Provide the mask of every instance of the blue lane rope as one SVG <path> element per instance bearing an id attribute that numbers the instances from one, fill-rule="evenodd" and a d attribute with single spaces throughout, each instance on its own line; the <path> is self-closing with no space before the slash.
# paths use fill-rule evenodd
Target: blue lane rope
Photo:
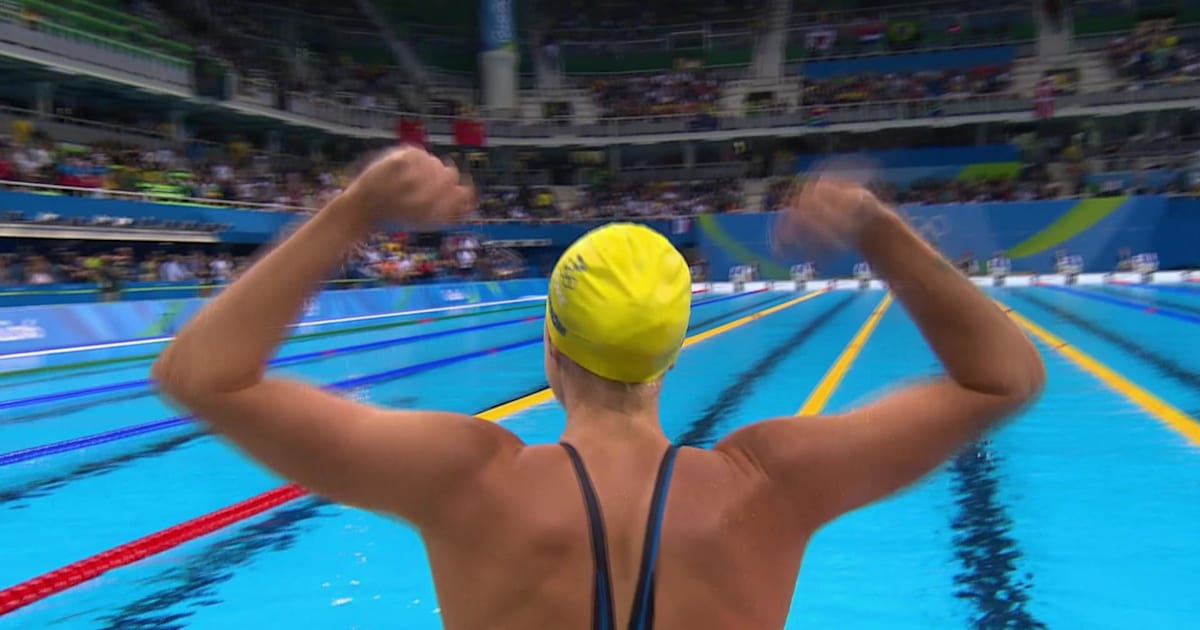
<path id="1" fill-rule="evenodd" d="M 1200 324 L 1200 317 L 1190 314 L 1146 303 L 1133 301 L 1111 296 L 1055 285 L 1039 285 L 1039 286 L 1060 292 L 1114 305 L 1137 310 L 1143 312 L 1152 309 L 1155 314 L 1195 324 Z"/>

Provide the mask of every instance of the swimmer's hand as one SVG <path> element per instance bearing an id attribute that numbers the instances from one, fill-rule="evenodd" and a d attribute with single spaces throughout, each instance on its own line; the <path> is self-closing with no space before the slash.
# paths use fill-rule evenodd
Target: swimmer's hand
<path id="1" fill-rule="evenodd" d="M 892 213 L 879 199 L 862 185 L 830 175 L 822 174 L 811 178 L 790 194 L 776 228 L 776 242 L 785 247 L 800 247 L 822 251 L 857 248 L 868 227 L 878 219 Z"/>
<path id="2" fill-rule="evenodd" d="M 402 147 L 388 152 L 371 164 L 349 187 L 343 195 L 356 210 L 367 212 L 374 221 L 395 221 L 414 224 L 437 224 L 453 222 L 471 211 L 477 205 L 473 186 L 453 165 L 445 163 L 426 151 L 413 147 Z"/>

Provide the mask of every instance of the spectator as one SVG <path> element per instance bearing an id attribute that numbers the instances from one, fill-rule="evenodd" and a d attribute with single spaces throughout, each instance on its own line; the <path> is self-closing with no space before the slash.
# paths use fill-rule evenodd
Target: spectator
<path id="1" fill-rule="evenodd" d="M 182 282 L 190 280 L 194 277 L 179 255 L 173 254 L 159 267 L 160 279 L 167 282 Z"/>
<path id="2" fill-rule="evenodd" d="M 699 70 L 689 70 L 676 72 L 619 79 L 608 79 L 595 81 L 592 86 L 594 96 L 605 117 L 633 117 L 690 114 L 714 114 L 721 89 L 720 83 Z"/>
<path id="3" fill-rule="evenodd" d="M 860 102 L 939 98 L 962 98 L 978 94 L 995 93 L 1007 88 L 1011 81 L 1010 67 L 996 65 L 968 69 L 928 71 L 913 73 L 895 73 L 880 75 L 867 74 L 823 80 L 812 80 L 805 84 L 803 102 L 810 105 L 827 105 Z"/>

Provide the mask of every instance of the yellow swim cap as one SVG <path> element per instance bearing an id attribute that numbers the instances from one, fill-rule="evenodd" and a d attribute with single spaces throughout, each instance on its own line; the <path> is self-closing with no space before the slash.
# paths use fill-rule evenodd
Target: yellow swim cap
<path id="1" fill-rule="evenodd" d="M 551 273 L 547 303 L 548 336 L 554 347 L 587 370 L 601 377 L 624 383 L 648 383 L 662 376 L 675 360 L 685 336 L 690 315 L 691 285 L 689 269 L 683 257 L 665 237 L 650 228 L 628 223 L 611 223 L 585 234 L 568 248 Z"/>

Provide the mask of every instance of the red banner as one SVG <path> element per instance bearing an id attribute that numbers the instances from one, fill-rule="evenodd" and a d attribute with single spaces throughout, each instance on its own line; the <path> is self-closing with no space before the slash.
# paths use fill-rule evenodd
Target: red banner
<path id="1" fill-rule="evenodd" d="M 478 120 L 464 119 L 458 119 L 454 121 L 453 131 L 455 144 L 462 146 L 481 147 L 485 145 L 485 132 L 484 123 Z"/>
<path id="2" fill-rule="evenodd" d="M 396 125 L 397 140 L 401 144 L 410 144 L 425 147 L 427 142 L 425 127 L 423 122 L 417 119 L 403 118 L 398 121 Z"/>

